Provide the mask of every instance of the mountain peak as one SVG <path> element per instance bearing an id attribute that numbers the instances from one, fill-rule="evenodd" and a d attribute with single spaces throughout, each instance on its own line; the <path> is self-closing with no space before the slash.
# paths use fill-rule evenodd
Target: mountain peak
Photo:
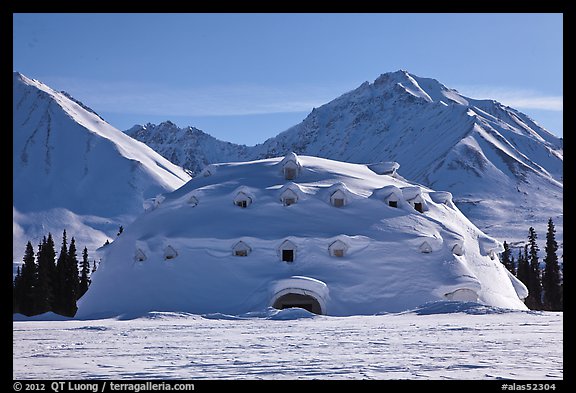
<path id="1" fill-rule="evenodd" d="M 464 96 L 434 79 L 421 77 L 401 69 L 380 75 L 372 84 L 368 82 L 317 108 L 302 122 L 257 146 L 248 147 L 221 141 L 193 127 L 178 128 L 172 121 L 165 121 L 159 125 L 134 126 L 125 133 L 147 144 L 175 164 L 184 166 L 194 174 L 200 173 L 207 165 L 218 162 L 247 161 L 283 155 L 289 152 L 358 163 L 393 161 L 400 164 L 401 176 L 427 186 L 452 191 L 454 199 L 474 222 L 485 228 L 489 226 L 492 235 L 523 240 L 526 222 L 546 221 L 548 217 L 558 218 L 562 215 L 563 142 L 520 112 L 491 100 L 476 100 Z M 501 228 L 490 221 L 499 219 L 504 207 L 516 221 Z M 70 102 L 71 113 L 82 110 Z M 13 78 L 29 80 L 16 71 Z M 48 150 L 43 157 L 47 162 L 53 150 Z M 68 98 L 59 95 L 60 101 L 68 104 Z M 49 94 L 59 94 L 42 85 Z M 101 126 L 102 120 L 90 124 Z M 511 227 L 519 236 L 509 233 Z M 15 152 L 15 157 L 27 157 Z"/>
<path id="2" fill-rule="evenodd" d="M 129 137 L 107 123 L 85 105 L 65 93 L 58 92 L 15 71 L 13 85 L 13 202 L 15 214 L 14 225 L 21 237 L 15 236 L 13 242 L 13 252 L 15 256 L 21 253 L 27 240 L 38 241 L 49 231 L 56 233 L 65 228 L 74 231 L 77 238 L 92 251 L 106 240 L 105 232 L 113 236 L 115 228 L 110 223 L 119 220 L 123 223 L 141 211 L 144 200 L 158 194 L 176 189 L 190 179 L 187 173 L 142 143 Z"/>

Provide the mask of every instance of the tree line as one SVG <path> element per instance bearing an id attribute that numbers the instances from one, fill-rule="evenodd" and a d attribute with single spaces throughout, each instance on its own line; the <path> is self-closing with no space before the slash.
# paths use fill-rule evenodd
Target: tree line
<path id="1" fill-rule="evenodd" d="M 27 243 L 23 260 L 23 265 L 17 269 L 17 273 L 13 281 L 13 313 L 20 313 L 27 316 L 32 316 L 51 311 L 64 316 L 72 317 L 76 314 L 77 308 L 76 302 L 86 293 L 91 282 L 90 277 L 90 266 L 87 249 L 85 246 L 82 253 L 82 260 L 78 261 L 75 239 L 72 237 L 68 246 L 66 231 L 64 229 L 59 256 L 56 259 L 55 245 L 51 233 L 44 237 L 38 246 L 38 250 L 35 254 L 31 241 Z M 96 261 L 93 262 L 92 273 L 96 270 Z"/>
<path id="2" fill-rule="evenodd" d="M 558 245 L 555 239 L 555 227 L 551 217 L 548 221 L 548 226 L 547 230 L 544 263 L 544 269 L 541 268 L 538 253 L 540 250 L 537 244 L 537 234 L 533 227 L 530 227 L 528 231 L 528 242 L 518 251 L 517 260 L 515 260 L 509 245 L 505 240 L 504 244 L 504 250 L 501 256 L 501 261 L 507 269 L 519 279 L 527 288 L 529 292 L 528 296 L 524 301 L 528 308 L 534 310 L 563 311 L 563 265 L 559 266 L 557 253 Z"/>

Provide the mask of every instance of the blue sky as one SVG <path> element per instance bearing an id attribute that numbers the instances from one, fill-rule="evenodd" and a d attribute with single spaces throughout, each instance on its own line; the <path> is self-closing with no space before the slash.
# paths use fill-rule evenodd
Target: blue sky
<path id="1" fill-rule="evenodd" d="M 65 90 L 92 108 L 115 127 L 125 131 L 133 125 L 170 120 L 181 126 L 194 126 L 222 140 L 251 145 L 261 142 L 300 122 L 311 110 L 368 81 L 372 82 L 382 73 L 404 69 L 419 76 L 433 78 L 469 97 L 494 99 L 523 111 L 554 134 L 563 136 L 563 14 L 351 14 L 13 14 L 13 69 L 59 90 Z"/>

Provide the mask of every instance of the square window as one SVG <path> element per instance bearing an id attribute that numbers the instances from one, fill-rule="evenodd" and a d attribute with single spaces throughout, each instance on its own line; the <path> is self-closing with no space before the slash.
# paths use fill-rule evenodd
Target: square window
<path id="1" fill-rule="evenodd" d="M 294 250 L 282 250 L 282 261 L 289 262 L 293 262 L 294 260 Z"/>
<path id="2" fill-rule="evenodd" d="M 284 171 L 285 175 L 285 179 L 290 180 L 294 179 L 296 176 L 296 170 L 291 168 L 285 168 Z"/>
<path id="3" fill-rule="evenodd" d="M 339 198 L 335 198 L 333 201 L 334 206 L 337 207 L 343 207 L 344 205 L 344 199 Z"/>

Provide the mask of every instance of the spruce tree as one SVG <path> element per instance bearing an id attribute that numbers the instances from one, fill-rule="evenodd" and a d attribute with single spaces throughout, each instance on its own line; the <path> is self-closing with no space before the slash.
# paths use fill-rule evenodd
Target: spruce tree
<path id="1" fill-rule="evenodd" d="M 37 303 L 37 312 L 40 313 L 51 311 L 54 300 L 54 285 L 53 285 L 55 274 L 55 253 L 53 247 L 53 243 L 50 233 L 49 236 L 50 242 L 45 236 L 42 241 L 42 242 L 38 247 L 37 259 L 38 265 L 38 280 Z"/>
<path id="2" fill-rule="evenodd" d="M 518 263 L 516 277 L 528 288 L 529 265 L 526 257 L 527 251 L 527 246 L 525 246 L 524 251 L 524 255 L 523 255 L 521 250 L 519 250 L 518 255 Z"/>
<path id="3" fill-rule="evenodd" d="M 544 259 L 545 265 L 542 279 L 543 299 L 543 303 L 544 309 L 554 311 L 559 311 L 563 309 L 561 302 L 560 271 L 557 254 L 556 253 L 558 246 L 555 237 L 555 228 L 551 217 L 548 222 L 548 228 L 546 238 L 546 243 L 545 250 L 546 254 Z"/>
<path id="4" fill-rule="evenodd" d="M 87 291 L 90 284 L 89 274 L 90 272 L 90 265 L 88 259 L 88 251 L 86 247 L 85 247 L 82 254 L 83 258 L 81 264 L 80 276 L 79 287 L 78 299 L 82 297 Z"/>
<path id="5" fill-rule="evenodd" d="M 542 309 L 542 282 L 538 256 L 539 249 L 537 243 L 537 235 L 533 227 L 530 227 L 528 239 L 529 247 L 529 256 L 528 260 L 529 266 L 528 285 L 529 295 L 526 300 L 526 305 L 531 309 L 537 310 Z"/>
<path id="6" fill-rule="evenodd" d="M 510 257 L 511 253 L 510 247 L 509 246 L 505 240 L 503 244 L 504 250 L 502 253 L 502 263 L 506 268 L 509 271 L 514 275 L 516 274 L 514 265 Z"/>
<path id="7" fill-rule="evenodd" d="M 19 281 L 20 286 L 19 311 L 22 315 L 31 316 L 36 314 L 36 304 L 37 272 L 37 267 L 35 261 L 34 250 L 30 241 L 28 241 L 23 259 L 24 264 L 23 264 Z"/>
<path id="8" fill-rule="evenodd" d="M 17 272 L 13 282 L 13 313 L 19 313 L 19 306 L 22 293 L 21 278 L 21 273 L 20 266 L 17 267 Z"/>
<path id="9" fill-rule="evenodd" d="M 55 301 L 57 286 L 56 256 L 55 245 L 53 238 L 49 231 L 45 247 L 43 245 L 43 250 L 44 258 L 48 261 L 49 269 L 51 272 L 51 307 L 52 309 Z"/>
<path id="10" fill-rule="evenodd" d="M 54 283 L 54 294 L 53 311 L 61 315 L 65 312 L 66 296 L 66 267 L 68 256 L 68 248 L 67 244 L 66 229 L 63 232 L 62 244 L 56 267 L 56 271 Z"/>
<path id="11" fill-rule="evenodd" d="M 63 281 L 64 287 L 62 292 L 63 294 L 61 315 L 73 317 L 77 310 L 76 300 L 77 300 L 79 291 L 78 268 L 78 264 L 75 240 L 72 236 L 65 261 L 63 276 Z"/>

